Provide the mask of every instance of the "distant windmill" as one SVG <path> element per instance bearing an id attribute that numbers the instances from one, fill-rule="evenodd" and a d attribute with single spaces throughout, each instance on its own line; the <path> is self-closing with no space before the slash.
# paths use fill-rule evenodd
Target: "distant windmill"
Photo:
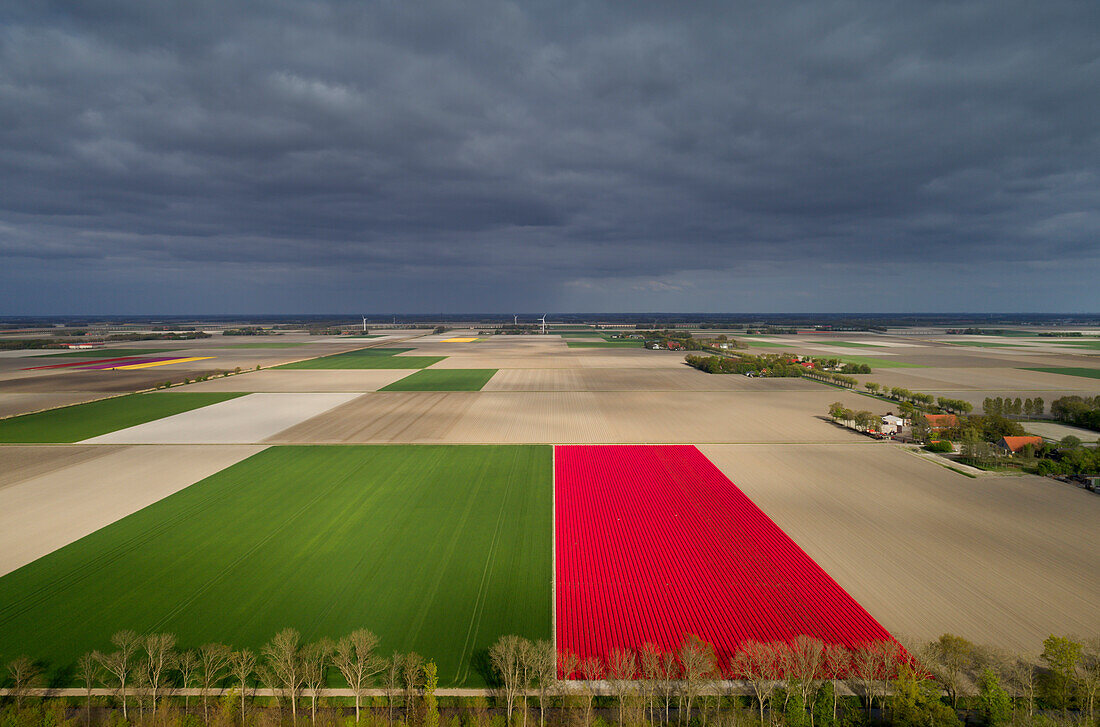
<path id="1" fill-rule="evenodd" d="M 514 326 L 518 326 L 518 315 L 514 314 Z"/>
<path id="2" fill-rule="evenodd" d="M 538 319 L 541 324 L 541 332 L 544 336 L 547 332 L 546 325 L 546 314 L 544 314 L 542 318 Z"/>
<path id="3" fill-rule="evenodd" d="M 362 328 L 364 335 L 367 331 L 367 319 L 365 315 L 362 318 Z"/>

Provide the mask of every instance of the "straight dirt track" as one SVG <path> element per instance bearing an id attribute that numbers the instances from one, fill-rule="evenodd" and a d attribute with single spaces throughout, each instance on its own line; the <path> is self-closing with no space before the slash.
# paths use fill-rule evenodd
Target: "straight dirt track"
<path id="1" fill-rule="evenodd" d="M 555 451 L 557 639 L 559 651 L 605 658 L 615 648 L 637 649 L 649 641 L 670 652 L 690 633 L 714 645 L 721 659 L 729 658 L 745 640 L 790 642 L 803 634 L 852 648 L 871 641 L 890 639 L 890 635 L 704 456 L 692 446 L 622 446 L 592 447 L 562 446 Z"/>

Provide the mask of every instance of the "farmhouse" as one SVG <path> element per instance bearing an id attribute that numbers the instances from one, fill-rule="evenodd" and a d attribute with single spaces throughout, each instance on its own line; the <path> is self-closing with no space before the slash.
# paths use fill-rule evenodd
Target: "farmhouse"
<path id="1" fill-rule="evenodd" d="M 935 431 L 949 428 L 957 426 L 958 421 L 956 415 L 952 414 L 928 414 L 924 416 L 930 428 Z"/>
<path id="2" fill-rule="evenodd" d="M 892 414 L 888 414 L 881 417 L 881 425 L 880 429 L 883 434 L 895 434 L 901 431 L 902 427 L 906 425 L 907 420 Z"/>
<path id="3" fill-rule="evenodd" d="M 1029 445 L 1040 448 L 1043 444 L 1043 439 L 1038 436 L 1004 436 L 997 442 L 997 446 L 1007 454 L 1014 454 L 1018 453 L 1025 447 Z"/>

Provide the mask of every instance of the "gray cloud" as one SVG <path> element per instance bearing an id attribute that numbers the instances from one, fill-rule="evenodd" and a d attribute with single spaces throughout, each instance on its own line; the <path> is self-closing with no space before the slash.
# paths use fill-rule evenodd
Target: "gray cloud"
<path id="1" fill-rule="evenodd" d="M 0 312 L 188 310 L 530 309 L 831 310 L 1083 309 L 1079 294 L 1100 275 L 1100 123 L 1100 6 L 1090 2 L 944 2 L 700 3 L 470 2 L 162 3 L 118 0 L 88 3 L 30 3 L 0 11 Z M 874 291 L 906 289 L 918 299 L 885 305 Z"/>

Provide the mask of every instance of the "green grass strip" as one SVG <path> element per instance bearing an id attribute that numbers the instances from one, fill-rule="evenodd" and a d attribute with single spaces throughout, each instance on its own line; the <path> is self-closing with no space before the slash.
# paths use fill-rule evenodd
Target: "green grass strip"
<path id="1" fill-rule="evenodd" d="M 752 340 L 748 340 L 744 341 L 751 347 L 770 348 L 775 348 L 791 350 L 796 346 L 796 344 L 788 343 L 776 343 Z"/>
<path id="2" fill-rule="evenodd" d="M 480 391 L 498 370 L 494 369 L 424 369 L 416 372 L 396 382 L 381 388 L 380 391 Z"/>
<path id="3" fill-rule="evenodd" d="M 1020 348 L 1019 344 L 1014 344 L 986 341 L 951 341 L 951 343 L 962 346 L 986 348 L 1002 348 L 1006 347 L 1015 348 Z"/>
<path id="4" fill-rule="evenodd" d="M 1100 350 L 1100 341 L 1067 341 L 1059 340 L 1056 341 L 1057 345 L 1062 346 L 1094 350 Z"/>
<path id="5" fill-rule="evenodd" d="M 217 641 L 258 651 L 279 629 L 296 627 L 306 641 L 338 637 L 364 627 L 380 635 L 379 655 L 415 651 L 438 664 L 440 686 L 485 686 L 486 649 L 503 634 L 516 634 L 532 639 L 550 639 L 552 604 L 552 458 L 550 446 L 367 446 L 278 446 L 270 448 L 0 578 L 0 654 L 28 654 L 42 663 L 51 684 L 72 683 L 75 660 L 92 649 L 111 650 L 110 635 L 120 630 L 174 633 L 182 650 Z"/>
<path id="6" fill-rule="evenodd" d="M 75 442 L 242 396 L 242 393 L 182 392 L 167 392 L 152 394 L 134 394 L 64 407 L 0 420 L 0 443 L 70 443 Z"/>
<path id="7" fill-rule="evenodd" d="M 445 356 L 396 356 L 412 349 L 408 348 L 369 348 L 285 364 L 273 368 L 288 369 L 421 369 L 443 360 Z"/>
<path id="8" fill-rule="evenodd" d="M 1100 379 L 1100 368 L 1066 367 L 1038 367 L 1036 368 L 1022 368 L 1024 370 L 1089 378 Z"/>
<path id="9" fill-rule="evenodd" d="M 927 368 L 927 365 L 871 357 L 855 356 L 840 356 L 840 360 L 845 363 L 865 364 L 874 368 Z M 826 355 L 825 358 L 830 358 Z"/>
<path id="10" fill-rule="evenodd" d="M 111 349 L 106 348 L 102 349 L 96 349 L 76 350 L 39 357 L 38 358 L 68 357 L 97 359 L 108 358 L 114 358 L 162 353 L 181 350 L 177 348 L 159 348 L 137 349 L 117 348 Z"/>

